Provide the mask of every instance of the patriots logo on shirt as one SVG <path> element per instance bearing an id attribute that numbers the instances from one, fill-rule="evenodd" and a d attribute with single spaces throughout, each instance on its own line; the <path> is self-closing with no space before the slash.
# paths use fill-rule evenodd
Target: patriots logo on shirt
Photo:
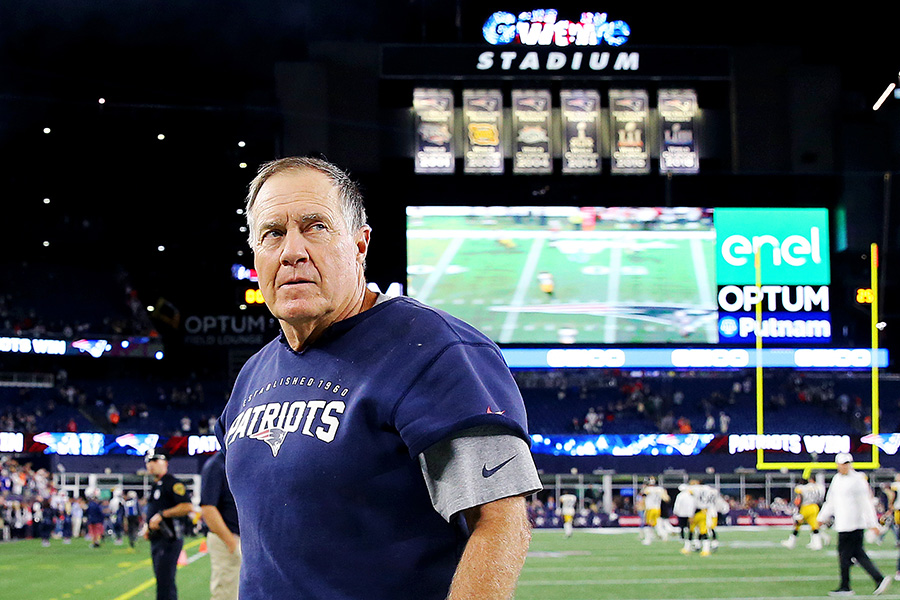
<path id="1" fill-rule="evenodd" d="M 285 439 L 286 432 L 282 428 L 272 428 L 266 429 L 250 435 L 249 438 L 257 439 L 266 442 L 270 447 L 273 453 L 273 457 L 277 457 L 278 452 Z"/>

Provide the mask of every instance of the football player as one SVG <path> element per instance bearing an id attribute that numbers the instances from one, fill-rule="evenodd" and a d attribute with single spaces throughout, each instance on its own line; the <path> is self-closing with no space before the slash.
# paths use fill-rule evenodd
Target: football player
<path id="1" fill-rule="evenodd" d="M 701 547 L 700 556 L 709 556 L 711 553 L 711 543 L 709 537 L 709 526 L 708 511 L 714 504 L 717 490 L 709 485 L 701 484 L 697 479 L 689 481 L 691 493 L 695 501 L 695 511 L 691 521 L 691 529 L 697 531 L 699 543 Z"/>
<path id="2" fill-rule="evenodd" d="M 788 548 L 793 548 L 796 544 L 801 526 L 805 523 L 809 525 L 811 532 L 811 537 L 807 548 L 814 550 L 821 550 L 823 546 L 823 541 L 819 533 L 819 526 L 818 516 L 821 505 L 825 498 L 826 488 L 816 481 L 811 472 L 807 470 L 803 475 L 804 482 L 794 489 L 795 494 L 794 503 L 797 507 L 797 511 L 794 516 L 794 524 L 792 532 L 788 539 L 782 542 L 782 545 Z"/>
<path id="3" fill-rule="evenodd" d="M 669 502 L 670 498 L 668 494 L 664 488 L 658 485 L 654 477 L 649 477 L 646 482 L 640 493 L 644 501 L 644 523 L 642 544 L 647 545 L 651 544 L 654 532 L 661 540 L 667 539 L 668 533 L 664 526 L 664 522 L 661 518 L 661 510 L 663 502 Z"/>
<path id="4" fill-rule="evenodd" d="M 561 511 L 563 518 L 563 522 L 565 537 L 571 537 L 573 530 L 573 525 L 576 508 L 577 498 L 574 494 L 566 493 L 561 495 L 559 499 L 561 507 Z"/>

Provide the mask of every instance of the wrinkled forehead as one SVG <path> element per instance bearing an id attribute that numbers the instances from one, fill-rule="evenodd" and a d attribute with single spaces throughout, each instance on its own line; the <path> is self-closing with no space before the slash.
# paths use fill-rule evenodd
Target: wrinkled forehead
<path id="1" fill-rule="evenodd" d="M 252 211 L 257 214 L 264 210 L 296 203 L 309 204 L 330 209 L 334 211 L 340 211 L 340 197 L 339 190 L 328 176 L 318 171 L 307 169 L 298 170 L 293 169 L 277 173 L 268 178 L 259 189 Z"/>

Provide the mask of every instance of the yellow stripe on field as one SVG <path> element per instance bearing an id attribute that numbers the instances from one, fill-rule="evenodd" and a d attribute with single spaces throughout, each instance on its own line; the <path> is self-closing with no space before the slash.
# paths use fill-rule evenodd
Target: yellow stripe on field
<path id="1" fill-rule="evenodd" d="M 129 600 L 152 586 L 155 586 L 156 582 L 155 578 L 152 578 L 145 581 L 136 587 L 128 591 L 123 594 L 112 599 L 113 600 Z M 197 546 L 205 540 L 205 538 L 200 538 L 202 539 L 195 540 L 184 546 L 184 550 L 187 550 L 195 546 Z M 181 569 L 182 567 L 188 565 L 178 565 L 177 569 Z"/>

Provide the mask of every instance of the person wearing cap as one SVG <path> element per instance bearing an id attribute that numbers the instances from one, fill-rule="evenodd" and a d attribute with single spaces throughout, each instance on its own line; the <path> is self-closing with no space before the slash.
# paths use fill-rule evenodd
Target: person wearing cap
<path id="1" fill-rule="evenodd" d="M 863 546 L 865 529 L 877 529 L 877 519 L 872 491 L 865 476 L 852 468 L 853 459 L 849 453 L 838 453 L 835 460 L 838 473 L 833 477 L 818 519 L 821 523 L 834 516 L 834 528 L 838 533 L 838 554 L 840 570 L 840 586 L 828 594 L 834 596 L 854 595 L 850 585 L 850 567 L 854 560 L 872 577 L 877 586 L 872 595 L 882 595 L 891 584 L 892 578 L 884 576 L 867 554 Z"/>
<path id="2" fill-rule="evenodd" d="M 147 529 L 145 535 L 151 542 L 151 552 L 153 568 L 157 583 L 156 600 L 177 600 L 176 576 L 177 562 L 183 547 L 182 527 L 180 518 L 188 515 L 193 508 L 185 484 L 168 472 L 168 461 L 166 455 L 156 451 L 150 451 L 145 458 L 147 470 L 155 479 L 147 506 Z"/>

